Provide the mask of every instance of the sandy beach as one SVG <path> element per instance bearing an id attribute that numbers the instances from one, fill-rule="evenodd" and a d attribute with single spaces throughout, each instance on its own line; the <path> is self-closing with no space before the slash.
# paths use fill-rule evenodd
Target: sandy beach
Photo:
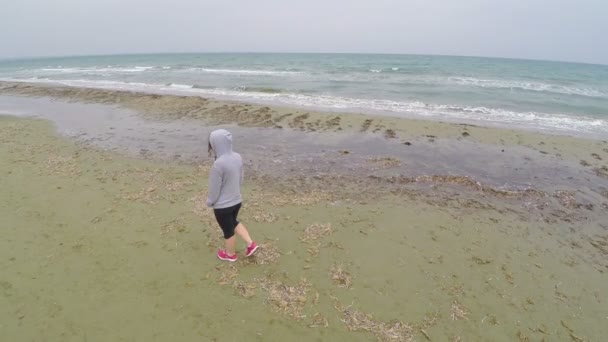
<path id="1" fill-rule="evenodd" d="M 154 94 L 0 81 L 0 167 L 2 195 L 0 203 L 4 239 L 0 240 L 0 308 L 0 333 L 9 340 L 90 341 L 243 340 L 464 341 L 601 341 L 608 332 L 608 141 L 511 129 L 345 113 L 328 113 L 158 93 Z M 217 126 L 231 130 L 247 165 L 242 220 L 262 246 L 258 256 L 229 265 L 216 260 L 214 253 L 223 241 L 210 210 L 204 208 L 209 160 L 206 149 L 207 134 Z M 226 335 L 233 323 L 242 326 Z"/>

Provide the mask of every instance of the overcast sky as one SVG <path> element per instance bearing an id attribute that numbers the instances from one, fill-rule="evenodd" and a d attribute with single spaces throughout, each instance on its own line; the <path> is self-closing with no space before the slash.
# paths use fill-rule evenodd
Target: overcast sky
<path id="1" fill-rule="evenodd" d="M 0 12 L 0 58 L 31 56 L 169 52 L 345 52 L 468 55 L 575 61 L 608 64 L 608 0 L 305 0 L 28 0 L 4 0 Z"/>

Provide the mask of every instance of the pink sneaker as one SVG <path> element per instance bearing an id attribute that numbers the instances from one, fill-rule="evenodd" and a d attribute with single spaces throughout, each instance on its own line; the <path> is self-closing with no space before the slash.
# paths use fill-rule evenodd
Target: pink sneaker
<path id="1" fill-rule="evenodd" d="M 251 256 L 252 255 L 256 252 L 259 247 L 255 242 L 252 242 L 247 248 L 245 255 L 247 257 Z"/>
<path id="2" fill-rule="evenodd" d="M 232 256 L 229 256 L 225 250 L 219 250 L 217 254 L 218 258 L 225 261 L 235 262 L 238 259 L 236 254 Z"/>

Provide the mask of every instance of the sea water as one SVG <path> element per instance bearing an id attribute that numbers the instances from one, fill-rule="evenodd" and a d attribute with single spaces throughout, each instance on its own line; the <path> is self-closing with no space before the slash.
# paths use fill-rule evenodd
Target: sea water
<path id="1" fill-rule="evenodd" d="M 73 86 L 183 94 L 320 110 L 374 114 L 547 131 L 593 137 L 608 137 L 608 66 L 559 62 L 467 57 L 405 55 L 339 54 L 281 54 L 216 53 L 212 54 L 177 54 L 131 55 L 45 58 L 0 61 L 0 81 L 47 82 Z"/>

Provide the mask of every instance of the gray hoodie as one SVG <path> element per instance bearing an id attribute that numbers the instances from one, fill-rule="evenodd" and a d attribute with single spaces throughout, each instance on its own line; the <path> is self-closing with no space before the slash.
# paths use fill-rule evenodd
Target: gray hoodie
<path id="1" fill-rule="evenodd" d="M 224 129 L 219 129 L 214 131 L 210 134 L 209 141 L 215 155 L 216 159 L 210 171 L 208 193 L 207 206 L 216 209 L 231 207 L 242 202 L 242 198 L 240 189 L 243 181 L 243 165 L 241 156 L 232 150 L 232 134 Z"/>

